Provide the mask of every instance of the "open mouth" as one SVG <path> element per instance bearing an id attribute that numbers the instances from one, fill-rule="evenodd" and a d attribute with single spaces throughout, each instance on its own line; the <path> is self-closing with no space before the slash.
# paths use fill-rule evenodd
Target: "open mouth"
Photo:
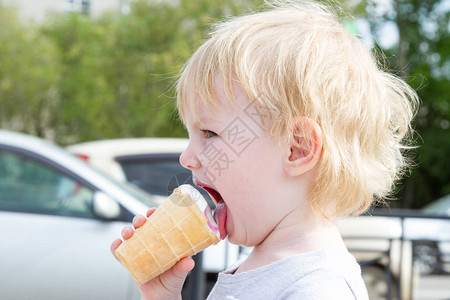
<path id="1" fill-rule="evenodd" d="M 227 235 L 226 227 L 227 211 L 227 207 L 222 197 L 219 192 L 218 192 L 214 189 L 210 187 L 205 186 L 201 184 L 196 184 L 200 187 L 206 191 L 210 196 L 213 200 L 216 205 L 215 210 L 214 208 L 213 216 L 215 220 L 219 227 L 220 235 L 220 239 L 225 239 Z"/>
<path id="2" fill-rule="evenodd" d="M 215 205 L 217 206 L 223 199 L 221 195 L 215 190 L 209 187 L 198 185 L 207 192 L 210 196 L 214 202 Z"/>

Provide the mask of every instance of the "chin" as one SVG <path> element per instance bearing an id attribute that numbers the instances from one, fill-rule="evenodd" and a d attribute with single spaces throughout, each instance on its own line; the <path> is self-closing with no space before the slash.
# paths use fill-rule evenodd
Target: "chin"
<path id="1" fill-rule="evenodd" d="M 252 247 L 256 245 L 258 244 L 253 242 L 255 241 L 251 241 L 244 239 L 240 239 L 232 235 L 228 235 L 228 241 L 232 244 L 240 246 L 248 247 Z"/>
<path id="2" fill-rule="evenodd" d="M 228 241 L 232 244 L 237 245 L 243 245 L 242 241 L 234 236 L 233 234 L 229 234 L 227 237 Z"/>

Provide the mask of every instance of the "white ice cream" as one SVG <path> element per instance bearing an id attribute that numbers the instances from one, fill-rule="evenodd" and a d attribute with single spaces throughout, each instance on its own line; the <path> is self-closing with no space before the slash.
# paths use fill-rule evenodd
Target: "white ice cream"
<path id="1" fill-rule="evenodd" d="M 194 201 L 202 212 L 203 212 L 208 221 L 208 225 L 210 229 L 214 232 L 219 239 L 220 235 L 219 228 L 212 214 L 211 208 L 209 206 L 207 202 L 204 198 L 199 191 L 192 186 L 188 184 L 184 184 L 178 187 L 181 193 L 184 194 L 189 194 Z"/>

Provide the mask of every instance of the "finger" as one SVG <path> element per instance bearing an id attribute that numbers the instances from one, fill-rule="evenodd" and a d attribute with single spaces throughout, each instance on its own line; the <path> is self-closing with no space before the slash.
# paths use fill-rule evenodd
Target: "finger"
<path id="1" fill-rule="evenodd" d="M 115 259 L 119 260 L 118 259 L 116 255 L 115 250 L 119 247 L 122 242 L 122 240 L 121 239 L 117 239 L 113 241 L 110 246 L 110 250 L 112 254 L 115 258 Z"/>
<path id="2" fill-rule="evenodd" d="M 134 230 L 130 227 L 127 227 L 123 228 L 121 233 L 124 240 L 125 238 L 125 240 L 131 238 L 132 234 L 133 236 Z"/>
<path id="3" fill-rule="evenodd" d="M 194 268 L 195 264 L 192 258 L 184 258 L 178 262 L 175 266 L 170 269 L 166 273 L 162 274 L 160 278 L 161 282 L 168 291 L 174 294 L 180 293 L 187 276 L 188 272 Z"/>
<path id="4" fill-rule="evenodd" d="M 150 208 L 147 212 L 146 214 L 147 218 L 151 216 L 156 210 L 156 208 Z"/>
<path id="5" fill-rule="evenodd" d="M 144 216 L 140 215 L 136 215 L 133 219 L 133 225 L 135 228 L 139 228 L 140 227 L 146 222 L 146 218 Z"/>
<path id="6" fill-rule="evenodd" d="M 191 258 L 189 257 L 188 257 L 181 259 L 174 267 L 174 274 L 178 277 L 185 276 L 185 274 L 186 274 L 193 269 L 195 265 L 195 261 Z"/>

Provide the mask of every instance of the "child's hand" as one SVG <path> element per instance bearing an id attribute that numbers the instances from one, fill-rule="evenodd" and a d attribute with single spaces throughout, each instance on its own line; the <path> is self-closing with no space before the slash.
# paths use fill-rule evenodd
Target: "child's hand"
<path id="1" fill-rule="evenodd" d="M 195 263 L 192 258 L 183 258 L 169 270 L 148 282 L 138 286 L 142 295 L 142 299 L 181 299 L 181 290 L 187 275 L 193 268 Z M 146 219 L 143 215 L 136 215 L 133 220 L 133 225 L 136 229 L 140 227 L 145 223 Z M 124 240 L 128 239 L 133 235 L 134 231 L 131 227 L 125 227 L 122 231 L 122 236 Z M 119 239 L 115 239 L 111 244 L 110 249 L 114 257 L 117 258 L 115 251 L 123 241 Z M 152 208 L 147 211 L 147 218 L 157 209 Z"/>

